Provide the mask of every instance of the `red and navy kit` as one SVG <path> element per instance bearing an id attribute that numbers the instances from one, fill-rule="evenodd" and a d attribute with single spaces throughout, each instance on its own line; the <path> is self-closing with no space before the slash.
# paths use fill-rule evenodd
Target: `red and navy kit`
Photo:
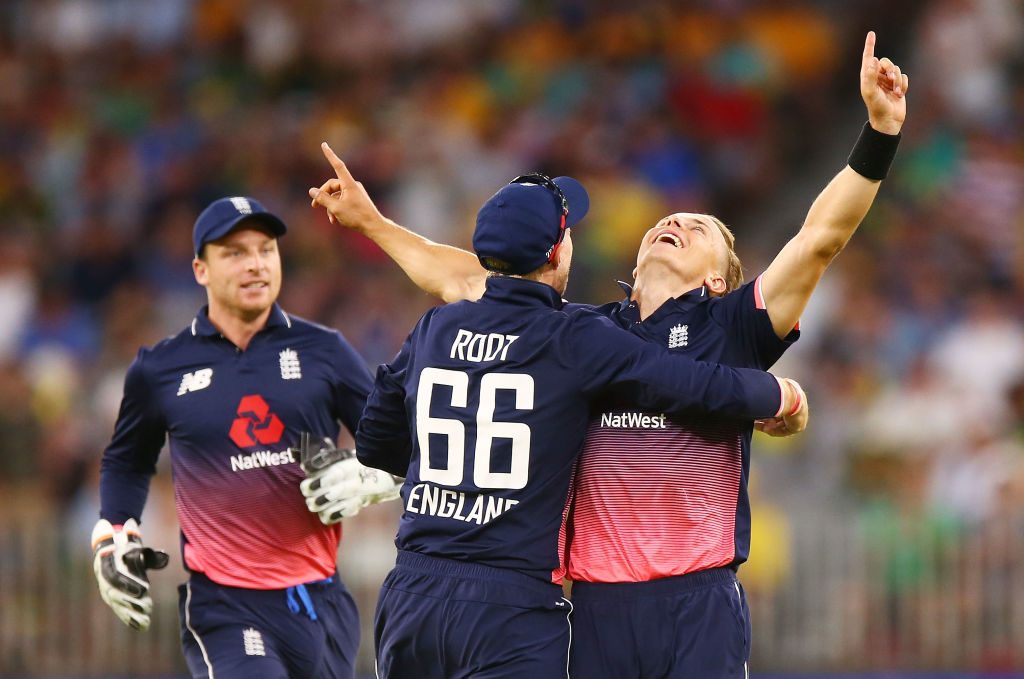
<path id="1" fill-rule="evenodd" d="M 599 403 L 590 422 L 577 473 L 575 505 L 570 520 L 569 577 L 575 581 L 573 595 L 580 627 L 573 658 L 576 672 L 588 677 L 693 676 L 744 676 L 742 651 L 749 642 L 749 622 L 735 615 L 747 608 L 734 572 L 749 554 L 750 512 L 747 489 L 753 421 L 645 409 L 627 395 L 619 393 Z M 782 340 L 775 333 L 763 301 L 759 277 L 728 295 L 711 298 L 703 287 L 668 301 L 641 323 L 636 305 L 628 300 L 599 309 L 619 325 L 650 342 L 695 359 L 767 370 L 799 336 L 797 328 Z M 623 632 L 631 628 L 637 618 L 650 621 L 652 634 L 635 637 L 649 640 L 672 629 L 681 643 L 688 639 L 720 639 L 719 646 L 706 641 L 679 647 L 677 653 L 653 656 L 637 644 L 623 643 Z M 675 674 L 664 668 L 641 668 L 644 661 L 676 658 Z M 666 604 L 670 590 L 682 601 Z M 636 484 L 637 479 L 656 479 L 650 484 Z"/>
<path id="2" fill-rule="evenodd" d="M 279 590 L 279 600 L 312 619 L 318 618 L 304 585 L 335 577 L 341 525 L 325 526 L 307 508 L 298 486 L 304 474 L 288 447 L 296 445 L 301 431 L 337 438 L 340 422 L 354 432 L 372 382 L 366 364 L 339 333 L 287 314 L 274 305 L 266 325 L 243 352 L 219 333 L 203 309 L 183 332 L 141 351 L 128 370 L 122 404 L 113 437 L 101 464 L 101 516 L 116 524 L 141 516 L 160 449 L 168 439 L 185 565 L 206 583 L 232 589 L 231 597 L 242 600 L 247 590 Z M 203 661 L 192 671 L 206 677 L 208 656 L 226 657 L 244 650 L 240 628 L 230 649 L 211 646 L 190 655 L 189 650 L 204 634 L 183 622 L 188 660 Z M 202 594 L 186 587 L 181 596 L 202 609 Z M 303 601 L 286 600 L 284 590 L 299 586 Z M 273 642 L 270 630 L 254 628 L 265 637 L 263 651 Z M 353 606 L 346 624 L 357 625 Z M 259 621 L 235 621 L 253 626 Z"/>
<path id="3" fill-rule="evenodd" d="M 782 398 L 776 378 L 759 371 L 739 370 L 672 357 L 664 348 L 621 331 L 610 319 L 586 309 L 564 310 L 562 301 L 552 287 L 524 279 L 491 277 L 482 300 L 433 308 L 420 320 L 393 363 L 380 368 L 355 439 L 361 462 L 407 477 L 402 490 L 404 508 L 396 542 L 400 552 L 396 570 L 403 582 L 392 588 L 386 581 L 378 609 L 378 667 L 384 677 L 423 670 L 424 659 L 405 652 L 416 646 L 417 629 L 408 617 L 408 597 L 432 601 L 441 588 L 436 580 L 484 578 L 478 569 L 470 577 L 456 568 L 430 568 L 428 559 L 409 563 L 408 553 L 523 576 L 544 583 L 558 583 L 564 571 L 565 529 L 573 470 L 582 444 L 591 401 L 612 387 L 634 402 L 675 411 L 713 411 L 745 419 L 776 415 Z M 491 630 L 481 615 L 467 616 L 444 636 L 453 647 L 434 648 L 439 655 L 459 656 L 485 633 L 510 637 L 511 629 Z M 563 616 L 568 612 L 556 585 L 550 584 L 549 607 L 536 610 Z M 533 635 L 529 615 L 516 622 L 525 640 Z M 444 615 L 434 602 L 424 607 L 425 615 Z M 466 662 L 488 664 L 494 658 L 472 657 Z"/>
<path id="4" fill-rule="evenodd" d="M 372 382 L 366 364 L 338 332 L 289 316 L 275 305 L 265 327 L 243 352 L 219 333 L 202 310 L 184 331 L 140 352 L 129 369 L 115 433 L 103 457 L 101 469 L 101 516 L 116 524 L 141 515 L 150 480 L 166 435 L 168 439 L 186 566 L 220 584 L 257 589 L 276 589 L 333 575 L 341 526 L 325 526 L 308 510 L 298 487 L 304 473 L 288 451 L 302 431 L 337 438 L 340 420 L 354 432 Z"/>
<path id="5" fill-rule="evenodd" d="M 747 494 L 752 420 L 646 410 L 625 394 L 616 394 L 598 403 L 589 425 L 577 477 L 575 506 L 571 520 L 572 536 L 568 576 L 575 581 L 610 582 L 644 581 L 721 566 L 736 566 L 746 560 L 749 551 L 750 513 Z M 651 343 L 698 360 L 767 371 L 799 336 L 798 329 L 782 340 L 775 333 L 760 296 L 760 277 L 723 297 L 710 297 L 703 287 L 668 301 L 641 323 L 636 305 L 628 300 L 601 308 L 613 321 Z M 658 478 L 657 484 L 637 486 L 636 478 Z"/>

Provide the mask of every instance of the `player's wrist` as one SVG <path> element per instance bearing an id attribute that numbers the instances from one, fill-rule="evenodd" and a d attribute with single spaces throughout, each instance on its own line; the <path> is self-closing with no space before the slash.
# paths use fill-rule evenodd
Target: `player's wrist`
<path id="1" fill-rule="evenodd" d="M 792 387 L 788 383 L 787 379 L 782 377 L 774 376 L 778 384 L 780 391 L 780 400 L 778 409 L 772 417 L 776 418 L 781 417 L 791 409 L 794 398 Z"/>
<path id="2" fill-rule="evenodd" d="M 781 417 L 781 419 L 786 435 L 802 432 L 806 429 L 809 417 L 809 409 L 807 395 L 797 381 L 787 378 L 787 381 L 792 389 L 794 396 L 794 400 L 789 411 Z"/>
<path id="3" fill-rule="evenodd" d="M 890 118 L 876 118 L 869 115 L 868 123 L 871 129 L 881 134 L 892 136 L 898 136 L 901 132 L 903 122 Z"/>
<path id="4" fill-rule="evenodd" d="M 782 416 L 784 418 L 793 416 L 800 412 L 800 408 L 804 405 L 804 400 L 800 393 L 800 390 L 793 385 L 793 380 L 786 380 L 785 382 L 789 385 L 793 393 L 793 401 L 790 405 L 790 409 L 786 414 Z"/>
<path id="5" fill-rule="evenodd" d="M 781 400 L 779 408 L 774 417 L 779 418 L 790 418 L 798 414 L 806 405 L 806 397 L 801 387 L 796 381 L 789 378 L 775 376 L 778 382 L 781 390 Z"/>
<path id="6" fill-rule="evenodd" d="M 372 214 L 363 216 L 352 224 L 353 228 L 360 233 L 372 239 L 379 234 L 387 232 L 390 229 L 395 229 L 398 225 L 378 211 L 376 211 Z"/>
<path id="7" fill-rule="evenodd" d="M 784 419 L 793 417 L 799 414 L 802 410 L 806 408 L 807 402 L 805 393 L 799 383 L 792 379 L 788 378 L 784 378 L 786 382 L 790 387 L 793 398 L 788 411 L 783 416 Z"/>
<path id="8" fill-rule="evenodd" d="M 899 129 L 893 134 L 881 131 L 874 127 L 874 123 L 869 121 L 864 126 L 859 137 L 852 150 L 848 159 L 848 166 L 862 176 L 870 180 L 880 181 L 886 178 L 898 148 L 901 137 Z M 881 126 L 888 128 L 887 124 Z"/>

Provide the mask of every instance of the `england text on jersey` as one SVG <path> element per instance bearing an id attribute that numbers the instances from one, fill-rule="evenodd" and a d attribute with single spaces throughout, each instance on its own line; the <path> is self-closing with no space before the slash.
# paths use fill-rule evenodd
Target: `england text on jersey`
<path id="1" fill-rule="evenodd" d="M 440 487 L 426 483 L 420 483 L 411 487 L 406 501 L 405 510 L 411 513 L 429 515 L 482 525 L 491 521 L 518 504 L 518 500 L 482 493 L 468 493 Z"/>

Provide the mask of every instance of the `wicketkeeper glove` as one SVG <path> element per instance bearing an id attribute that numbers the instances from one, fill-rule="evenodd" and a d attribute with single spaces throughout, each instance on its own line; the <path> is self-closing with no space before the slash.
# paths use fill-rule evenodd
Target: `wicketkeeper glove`
<path id="1" fill-rule="evenodd" d="M 332 525 L 344 518 L 355 516 L 363 507 L 399 498 L 401 482 L 386 472 L 362 465 L 356 457 L 354 449 L 348 448 L 339 449 L 328 437 L 314 444 L 309 433 L 303 433 L 300 437 L 299 453 L 300 465 L 308 477 L 300 483 L 300 490 L 305 498 L 308 509 L 317 514 L 324 525 Z"/>
<path id="2" fill-rule="evenodd" d="M 137 630 L 143 631 L 149 628 L 153 604 L 149 592 L 150 585 L 146 573 L 147 569 L 161 569 L 167 566 L 169 558 L 166 552 L 143 546 L 139 528 L 135 519 L 130 519 L 122 526 L 113 526 L 108 520 L 100 519 L 93 528 L 91 539 L 94 555 L 93 565 L 101 597 L 122 622 Z"/>

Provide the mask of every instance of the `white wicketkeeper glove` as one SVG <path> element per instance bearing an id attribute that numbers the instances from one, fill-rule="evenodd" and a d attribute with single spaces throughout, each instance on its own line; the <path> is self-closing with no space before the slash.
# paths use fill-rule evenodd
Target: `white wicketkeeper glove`
<path id="1" fill-rule="evenodd" d="M 138 524 L 134 519 L 129 519 L 124 525 L 115 528 L 108 520 L 100 519 L 93 528 L 91 539 L 94 555 L 93 566 L 102 599 L 114 612 L 121 621 L 135 629 L 143 631 L 149 628 L 153 604 L 149 592 L 150 585 L 146 573 L 147 569 L 161 569 L 167 566 L 169 558 L 166 552 L 143 547 Z"/>
<path id="2" fill-rule="evenodd" d="M 389 473 L 362 465 L 356 457 L 353 448 L 338 449 L 329 438 L 325 438 L 317 445 L 312 444 L 308 432 L 300 436 L 299 458 L 307 478 L 301 482 L 300 488 L 309 510 L 317 514 L 324 525 L 332 525 L 344 518 L 355 516 L 363 507 L 399 498 L 401 483 Z"/>

